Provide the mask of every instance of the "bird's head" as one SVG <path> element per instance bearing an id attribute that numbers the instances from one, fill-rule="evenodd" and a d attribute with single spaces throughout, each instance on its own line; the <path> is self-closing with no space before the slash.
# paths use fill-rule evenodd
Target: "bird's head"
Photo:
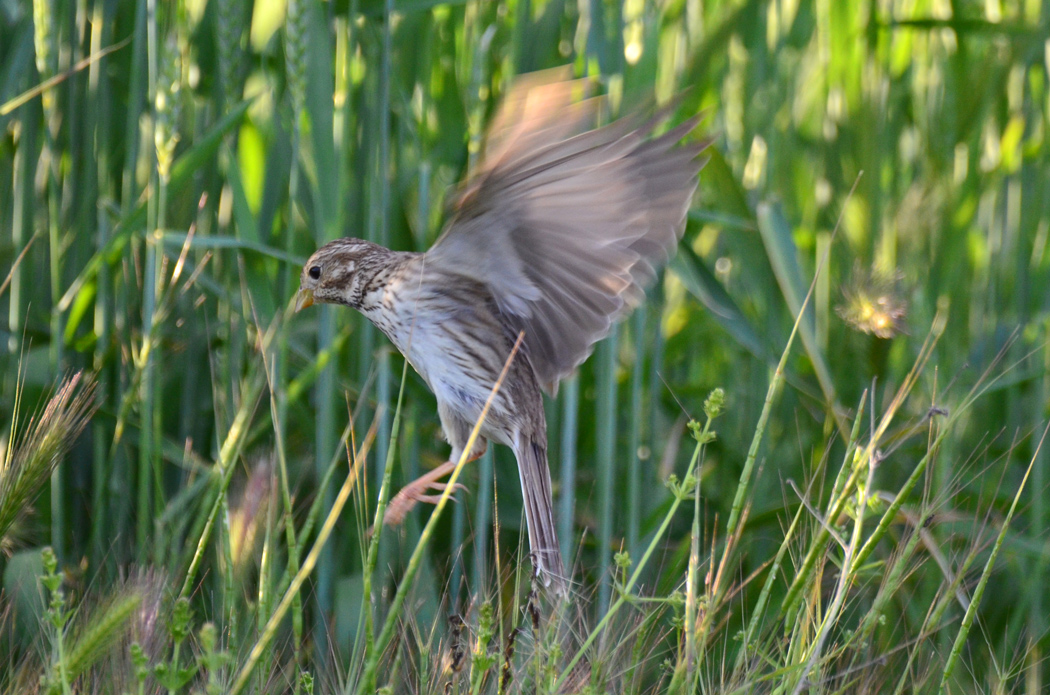
<path id="1" fill-rule="evenodd" d="M 382 247 L 364 240 L 352 238 L 343 238 L 332 241 L 318 249 L 309 259 L 302 269 L 295 309 L 298 311 L 315 303 L 334 303 L 359 308 L 361 304 L 363 285 L 375 272 L 367 272 L 375 267 L 382 257 L 390 252 Z"/>

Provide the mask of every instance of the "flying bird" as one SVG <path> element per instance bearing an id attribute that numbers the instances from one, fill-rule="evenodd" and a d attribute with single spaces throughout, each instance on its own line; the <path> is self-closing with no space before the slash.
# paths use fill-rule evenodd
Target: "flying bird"
<path id="1" fill-rule="evenodd" d="M 443 489 L 438 480 L 453 469 L 520 333 L 523 342 L 488 413 L 469 459 L 480 457 L 489 440 L 510 447 L 516 456 L 534 567 L 543 584 L 564 590 L 567 586 L 554 522 L 542 391 L 555 396 L 558 384 L 588 357 L 597 341 L 644 299 L 644 290 L 678 246 L 703 162 L 699 154 L 710 143 L 686 138 L 699 121 L 694 117 L 656 137 L 653 131 L 670 115 L 667 107 L 648 120 L 627 117 L 598 128 L 593 127 L 602 100 L 587 97 L 589 83 L 557 70 L 526 75 L 514 83 L 492 123 L 480 161 L 453 196 L 443 234 L 426 253 L 394 251 L 357 238 L 336 239 L 317 250 L 303 267 L 295 310 L 320 302 L 345 305 L 360 311 L 392 341 L 435 394 L 443 431 L 452 449 L 449 461 L 399 492 L 400 501 L 434 501 L 425 491 Z"/>

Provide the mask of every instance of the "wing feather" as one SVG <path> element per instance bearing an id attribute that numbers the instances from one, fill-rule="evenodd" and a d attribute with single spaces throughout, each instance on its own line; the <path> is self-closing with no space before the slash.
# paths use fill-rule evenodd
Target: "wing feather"
<path id="1" fill-rule="evenodd" d="M 526 77 L 513 87 L 495 120 L 483 158 L 454 201 L 454 213 L 443 235 L 427 253 L 427 262 L 445 271 L 467 275 L 488 285 L 506 324 L 514 331 L 525 330 L 525 347 L 538 379 L 548 392 L 555 393 L 558 382 L 585 360 L 597 342 L 644 297 L 644 290 L 676 248 L 703 163 L 698 156 L 708 143 L 682 142 L 699 120 L 691 119 L 655 138 L 650 134 L 670 113 L 665 109 L 646 122 L 625 118 L 604 127 L 588 130 L 597 110 L 597 100 L 586 99 L 587 83 L 564 79 L 568 72 L 556 71 Z"/>

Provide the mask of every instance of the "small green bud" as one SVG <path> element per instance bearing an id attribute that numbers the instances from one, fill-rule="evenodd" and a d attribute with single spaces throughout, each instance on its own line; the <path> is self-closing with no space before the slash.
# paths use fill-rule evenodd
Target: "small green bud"
<path id="1" fill-rule="evenodd" d="M 135 665 L 135 680 L 141 683 L 145 683 L 147 678 L 149 678 L 149 664 L 144 653 L 139 645 L 136 644 L 131 646 L 131 660 Z M 136 658 L 136 649 L 138 650 Z"/>
<path id="2" fill-rule="evenodd" d="M 49 546 L 43 549 L 41 555 L 44 568 L 46 573 L 50 575 L 56 574 L 58 565 L 57 557 L 52 548 Z"/>
<path id="3" fill-rule="evenodd" d="M 172 637 L 175 642 L 180 642 L 184 640 L 189 632 L 189 627 L 191 619 L 191 610 L 188 598 L 182 597 L 176 601 L 171 618 L 169 630 Z"/>
<path id="4" fill-rule="evenodd" d="M 200 628 L 199 637 L 202 649 L 206 652 L 210 653 L 215 651 L 217 643 L 217 629 L 213 622 L 207 622 Z"/>
<path id="5" fill-rule="evenodd" d="M 706 416 L 710 419 L 715 419 L 723 413 L 725 406 L 725 391 L 721 388 L 715 388 L 704 402 L 704 409 Z"/>
<path id="6" fill-rule="evenodd" d="M 483 624 L 490 624 L 493 616 L 493 610 L 492 605 L 488 602 L 484 602 L 479 609 L 479 621 Z"/>
<path id="7" fill-rule="evenodd" d="M 148 662 L 148 658 L 145 654 L 143 649 L 139 643 L 135 642 L 131 644 L 129 651 L 133 665 L 137 668 L 141 668 L 147 666 Z"/>

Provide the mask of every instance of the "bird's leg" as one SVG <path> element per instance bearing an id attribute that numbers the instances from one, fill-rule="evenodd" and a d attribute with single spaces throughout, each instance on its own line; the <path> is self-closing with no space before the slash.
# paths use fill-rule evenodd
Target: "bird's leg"
<path id="1" fill-rule="evenodd" d="M 395 496 L 388 506 L 384 516 L 384 525 L 399 525 L 416 504 L 420 502 L 435 504 L 440 500 L 441 496 L 448 484 L 439 480 L 445 476 L 451 474 L 457 465 L 458 461 L 449 460 L 404 486 Z M 471 462 L 479 458 L 484 452 L 484 447 L 473 452 L 466 462 Z M 452 492 L 465 488 L 462 484 L 456 483 Z M 438 494 L 427 494 L 432 491 Z"/>

